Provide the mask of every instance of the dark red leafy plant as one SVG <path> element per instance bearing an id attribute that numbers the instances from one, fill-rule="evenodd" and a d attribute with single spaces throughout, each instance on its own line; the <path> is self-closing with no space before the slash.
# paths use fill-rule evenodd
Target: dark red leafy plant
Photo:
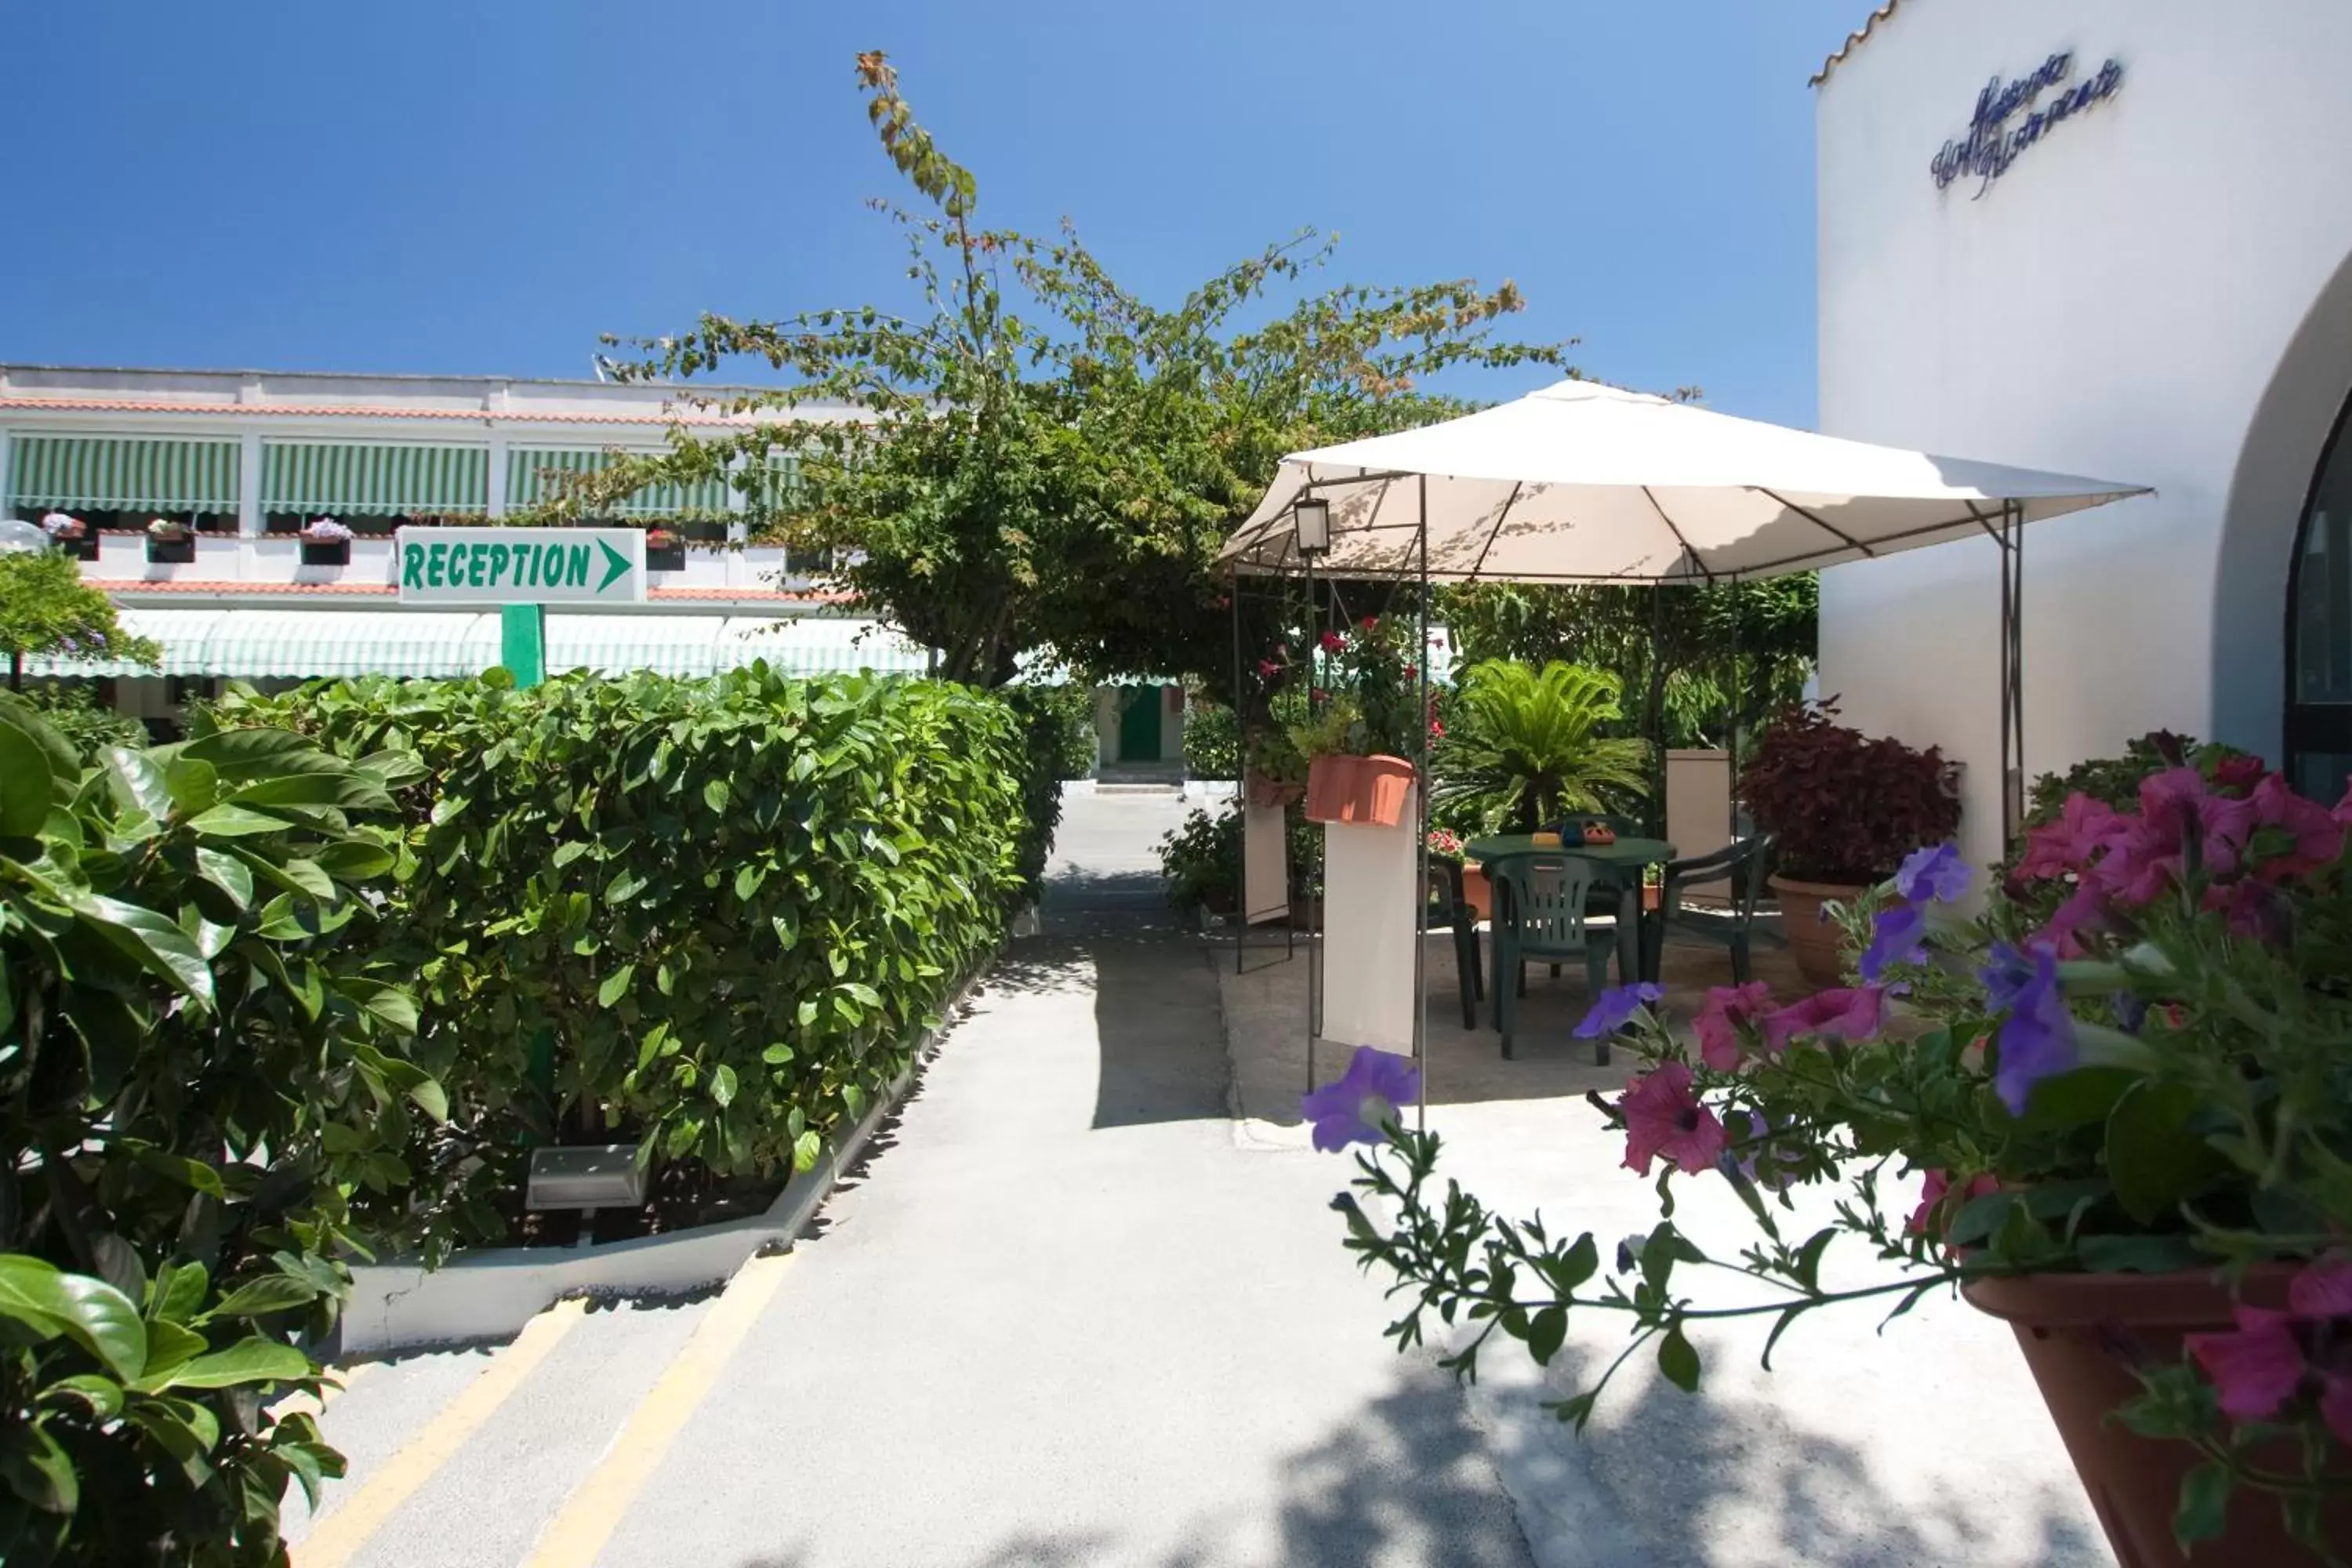
<path id="1" fill-rule="evenodd" d="M 1790 879 L 1852 886 L 1871 885 L 1892 876 L 1913 848 L 1949 838 L 1958 827 L 1957 769 L 1935 746 L 1920 751 L 1888 736 L 1874 738 L 1836 722 L 1836 698 L 1784 708 L 1765 729 L 1741 775 L 1741 797 L 1759 829 L 1774 835 L 1779 871 Z"/>

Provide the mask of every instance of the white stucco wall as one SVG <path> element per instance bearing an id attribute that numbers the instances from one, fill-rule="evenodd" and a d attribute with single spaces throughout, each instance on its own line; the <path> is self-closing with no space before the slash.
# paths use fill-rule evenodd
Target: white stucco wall
<path id="1" fill-rule="evenodd" d="M 2352 7 L 2336 0 L 2271 0 L 2248 7 L 2193 0 L 1907 0 L 1817 89 L 1821 427 L 1837 435 L 2157 486 L 2160 495 L 2036 525 L 2027 531 L 2024 642 L 2028 776 L 2116 750 L 2128 736 L 2167 725 L 2279 756 L 2287 565 L 2305 489 L 2352 374 L 2352 156 L 2343 153 L 2344 73 L 2352 58 Z M 1990 544 L 1947 546 L 1824 574 L 1821 689 L 1842 695 L 1848 721 L 1946 749 L 1968 762 L 1969 850 L 1990 859 L 1998 837 L 1995 556 Z M 1937 191 L 1928 163 L 1948 139 L 1963 134 L 1988 78 L 2016 79 L 2058 50 L 2073 50 L 2077 81 L 2116 57 L 2126 72 L 2118 94 L 2052 129 L 1978 200 L 1972 177 Z"/>

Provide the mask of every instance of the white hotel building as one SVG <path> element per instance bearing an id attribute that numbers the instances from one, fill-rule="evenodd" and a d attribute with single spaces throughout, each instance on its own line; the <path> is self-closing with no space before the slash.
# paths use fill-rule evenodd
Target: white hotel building
<path id="1" fill-rule="evenodd" d="M 732 421 L 716 408 L 732 389 L 496 378 L 100 369 L 0 364 L 0 516 L 33 522 L 59 510 L 86 523 L 84 576 L 116 599 L 124 626 L 162 647 L 161 669 L 31 659 L 31 673 L 98 677 L 121 709 L 158 721 L 230 679 L 268 686 L 365 673 L 442 678 L 478 672 L 501 658 L 499 613 L 404 609 L 398 603 L 391 531 L 404 522 L 493 520 L 551 496 L 563 473 L 602 468 L 614 452 L 660 453 L 673 426 L 719 432 Z M 663 526 L 686 540 L 682 556 L 652 560 L 646 603 L 625 609 L 550 606 L 546 621 L 547 668 L 703 676 L 761 659 L 796 673 L 926 671 L 928 651 L 872 622 L 823 585 L 821 564 L 747 540 L 744 492 L 716 479 L 638 492 L 604 521 Z M 1181 693 L 1156 683 L 1098 691 L 1102 762 L 1160 768 L 1181 758 Z M 325 515 L 353 530 L 346 564 L 305 564 L 299 527 Z M 194 539 L 179 551 L 155 549 L 146 528 L 157 517 L 189 525 Z M 796 418 L 848 418 L 849 411 L 802 405 Z"/>
<path id="2" fill-rule="evenodd" d="M 2352 389 L 2352 6 L 2340 0 L 1896 0 L 1879 8 L 1817 77 L 1821 427 L 1841 437 L 2152 485 L 2158 494 L 2034 525 L 2024 532 L 2025 762 L 2029 775 L 2118 752 L 2128 738 L 2161 726 L 2258 751 L 2331 803 L 2352 771 L 2352 441 L 2343 434 Z M 1847 721 L 1967 759 L 1970 852 L 1990 859 L 1998 835 L 1997 567 L 1989 542 L 1838 567 L 1823 574 L 1821 689 L 1842 695 Z"/>

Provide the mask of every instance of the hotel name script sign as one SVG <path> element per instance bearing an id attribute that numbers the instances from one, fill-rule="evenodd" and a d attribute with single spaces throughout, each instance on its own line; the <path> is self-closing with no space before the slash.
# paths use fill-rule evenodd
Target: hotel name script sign
<path id="1" fill-rule="evenodd" d="M 1939 191 L 1966 176 L 1979 181 L 1975 197 L 1981 197 L 2023 152 L 2061 123 L 2113 97 L 2120 89 L 2125 69 L 2119 61 L 2110 58 L 2090 77 L 2074 80 L 2072 52 L 2052 54 L 2032 72 L 2005 83 L 1997 74 L 1980 92 L 1967 132 L 1946 142 L 1931 161 L 1931 174 Z"/>

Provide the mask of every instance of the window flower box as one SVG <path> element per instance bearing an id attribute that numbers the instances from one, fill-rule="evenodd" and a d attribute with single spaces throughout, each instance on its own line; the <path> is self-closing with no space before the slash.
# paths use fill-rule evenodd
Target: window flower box
<path id="1" fill-rule="evenodd" d="M 646 566 L 647 571 L 674 572 L 684 571 L 686 563 L 686 540 L 679 534 L 665 528 L 654 528 L 646 531 Z"/>
<path id="2" fill-rule="evenodd" d="M 44 517 L 40 525 L 56 548 L 79 561 L 96 561 L 99 557 L 100 543 L 98 533 L 82 521 L 59 511 L 53 511 Z"/>
<path id="3" fill-rule="evenodd" d="M 187 525 L 171 520 L 159 518 L 146 525 L 145 559 L 152 563 L 191 563 L 195 558 L 194 537 Z"/>
<path id="4" fill-rule="evenodd" d="M 304 526 L 299 532 L 300 562 L 305 566 L 341 566 L 349 564 L 352 531 L 331 518 L 321 518 Z"/>
<path id="5" fill-rule="evenodd" d="M 1414 775 L 1413 763 L 1402 758 L 1382 755 L 1362 756 L 1331 753 L 1313 757 L 1309 766 L 1305 815 L 1310 822 L 1395 827 L 1401 823 Z"/>

